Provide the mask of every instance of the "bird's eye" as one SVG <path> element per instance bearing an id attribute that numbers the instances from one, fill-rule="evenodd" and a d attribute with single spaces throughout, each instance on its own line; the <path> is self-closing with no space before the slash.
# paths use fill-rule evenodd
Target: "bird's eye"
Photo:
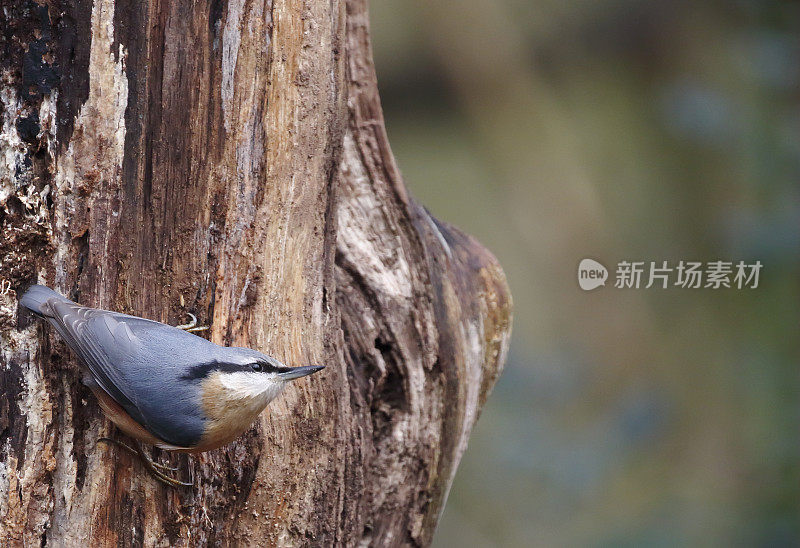
<path id="1" fill-rule="evenodd" d="M 264 370 L 264 366 L 262 363 L 258 362 L 257 362 L 252 365 L 252 367 L 253 371 L 258 372 L 263 372 Z"/>

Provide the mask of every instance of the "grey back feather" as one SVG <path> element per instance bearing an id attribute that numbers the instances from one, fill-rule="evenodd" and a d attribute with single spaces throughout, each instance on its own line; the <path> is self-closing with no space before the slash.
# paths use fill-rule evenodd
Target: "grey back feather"
<path id="1" fill-rule="evenodd" d="M 181 447 L 193 447 L 203 435 L 206 419 L 202 408 L 201 379 L 188 379 L 186 373 L 195 365 L 212 361 L 225 361 L 232 349 L 224 348 L 180 329 L 157 322 L 123 314 L 81 306 L 45 287 L 36 285 L 30 288 L 20 300 L 20 304 L 48 320 L 85 364 L 95 382 L 136 420 L 152 433 L 169 444 Z"/>

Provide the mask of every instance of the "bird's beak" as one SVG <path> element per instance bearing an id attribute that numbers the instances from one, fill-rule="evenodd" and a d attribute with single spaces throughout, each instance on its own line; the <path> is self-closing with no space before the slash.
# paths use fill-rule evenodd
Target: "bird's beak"
<path id="1" fill-rule="evenodd" d="M 283 372 L 279 373 L 278 375 L 282 380 L 287 381 L 292 380 L 312 374 L 323 369 L 326 366 L 305 366 L 303 367 L 295 367 Z"/>

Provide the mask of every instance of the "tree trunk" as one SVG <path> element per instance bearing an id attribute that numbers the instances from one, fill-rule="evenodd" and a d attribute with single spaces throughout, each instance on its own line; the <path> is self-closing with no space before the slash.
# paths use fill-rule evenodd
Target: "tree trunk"
<path id="1" fill-rule="evenodd" d="M 510 295 L 496 259 L 473 239 L 434 219 L 407 194 L 387 142 L 371 58 L 366 0 L 187 2 L 88 0 L 0 0 L 0 227 L 0 389 L 0 545 L 104 546 L 109 545 L 429 545 L 469 433 L 505 359 L 510 329 Z M 326 364 L 326 370 L 287 389 L 246 435 L 224 448 L 192 457 L 154 450 L 154 456 L 179 468 L 196 486 L 180 491 L 157 484 L 128 453 L 95 442 L 101 435 L 121 436 L 103 416 L 92 394 L 80 382 L 79 363 L 53 332 L 17 309 L 19 291 L 38 279 L 79 302 L 176 324 L 194 312 L 218 344 L 255 347 L 291 365 Z"/>

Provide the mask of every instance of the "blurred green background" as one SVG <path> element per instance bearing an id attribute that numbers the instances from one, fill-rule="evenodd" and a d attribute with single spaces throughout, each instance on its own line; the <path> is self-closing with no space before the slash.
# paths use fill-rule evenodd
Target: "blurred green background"
<path id="1" fill-rule="evenodd" d="M 800 7 L 797 2 L 570 0 L 442 0 L 405 2 L 372 0 L 371 11 L 375 59 L 390 140 L 409 188 L 436 215 L 475 235 L 497 255 L 508 276 L 515 302 L 514 335 L 507 367 L 475 428 L 437 532 L 434 546 L 800 546 L 800 377 L 798 368 L 800 219 Z M 623 260 L 759 260 L 764 264 L 758 289 L 614 289 L 613 268 Z M 583 257 L 595 257 L 611 269 L 612 283 L 590 293 L 578 289 L 576 267 Z"/>

